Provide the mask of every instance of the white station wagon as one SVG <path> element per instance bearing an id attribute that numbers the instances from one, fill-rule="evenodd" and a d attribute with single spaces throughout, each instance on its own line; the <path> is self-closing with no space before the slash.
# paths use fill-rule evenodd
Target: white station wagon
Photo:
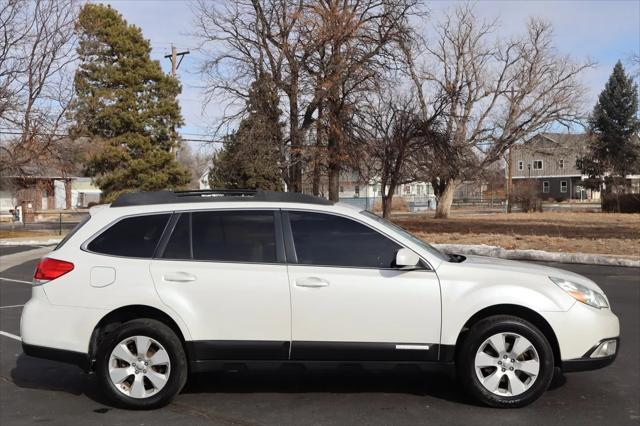
<path id="1" fill-rule="evenodd" d="M 133 408 L 155 408 L 170 402 L 184 386 L 189 373 L 242 366 L 276 367 L 288 362 L 305 365 L 357 364 L 378 369 L 410 364 L 425 369 L 435 366 L 453 367 L 466 390 L 483 403 L 495 407 L 520 407 L 538 399 L 548 387 L 557 366 L 566 372 L 602 368 L 615 360 L 619 341 L 619 323 L 601 289 L 593 281 L 574 273 L 538 265 L 475 256 L 445 255 L 398 227 L 369 212 L 307 195 L 258 191 L 162 192 L 122 194 L 113 204 L 93 207 L 88 217 L 36 266 L 32 298 L 22 312 L 21 329 L 24 351 L 27 355 L 74 363 L 97 375 L 106 394 L 118 405 Z"/>

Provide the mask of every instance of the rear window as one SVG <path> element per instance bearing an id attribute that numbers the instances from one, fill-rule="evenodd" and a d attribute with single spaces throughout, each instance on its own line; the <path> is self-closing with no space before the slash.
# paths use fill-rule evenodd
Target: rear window
<path id="1" fill-rule="evenodd" d="M 171 215 L 169 214 L 156 214 L 154 215 L 138 216 L 126 218 L 119 221 L 103 232 L 87 245 L 87 250 L 94 252 L 104 254 L 127 257 L 144 258 L 151 258 L 167 223 Z"/>

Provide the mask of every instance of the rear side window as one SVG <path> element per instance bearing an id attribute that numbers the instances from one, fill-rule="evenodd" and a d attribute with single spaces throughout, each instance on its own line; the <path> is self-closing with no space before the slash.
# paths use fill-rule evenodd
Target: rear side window
<path id="1" fill-rule="evenodd" d="M 251 262 L 264 263 L 273 263 L 277 262 L 274 211 L 208 211 L 205 212 L 182 213 L 167 244 L 162 257 L 168 259 L 190 259 L 206 261 Z"/>
<path id="2" fill-rule="evenodd" d="M 152 258 L 157 244 L 171 215 L 169 214 L 155 214 L 157 215 L 136 216 L 123 219 L 113 225 L 88 244 L 87 249 L 93 252 L 126 257 L 145 258 Z"/>
<path id="3" fill-rule="evenodd" d="M 289 215 L 290 221 L 298 263 L 312 265 L 376 268 L 391 268 L 394 264 L 396 252 L 401 246 L 378 232 L 356 221 L 338 216 L 319 213 L 291 211 Z"/>

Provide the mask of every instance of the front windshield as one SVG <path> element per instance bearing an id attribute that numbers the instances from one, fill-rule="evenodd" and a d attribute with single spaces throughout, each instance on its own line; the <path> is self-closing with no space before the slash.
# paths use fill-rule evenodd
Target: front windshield
<path id="1" fill-rule="evenodd" d="M 370 212 L 365 210 L 360 213 L 376 221 L 385 227 L 395 232 L 400 234 L 409 240 L 438 258 L 444 261 L 448 261 L 450 259 L 448 257 L 429 244 L 420 239 L 413 235 L 409 232 L 401 227 L 389 221 Z"/>

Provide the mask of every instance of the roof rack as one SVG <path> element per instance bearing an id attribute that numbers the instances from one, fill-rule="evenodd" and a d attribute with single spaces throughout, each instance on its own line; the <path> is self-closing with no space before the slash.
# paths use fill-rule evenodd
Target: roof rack
<path id="1" fill-rule="evenodd" d="M 140 206 L 145 205 L 202 202 L 256 201 L 267 202 L 282 202 L 327 205 L 332 205 L 332 202 L 323 198 L 313 196 L 306 194 L 290 192 L 281 192 L 245 189 L 213 189 L 211 190 L 171 191 L 137 192 L 123 193 L 111 204 L 111 207 Z"/>

